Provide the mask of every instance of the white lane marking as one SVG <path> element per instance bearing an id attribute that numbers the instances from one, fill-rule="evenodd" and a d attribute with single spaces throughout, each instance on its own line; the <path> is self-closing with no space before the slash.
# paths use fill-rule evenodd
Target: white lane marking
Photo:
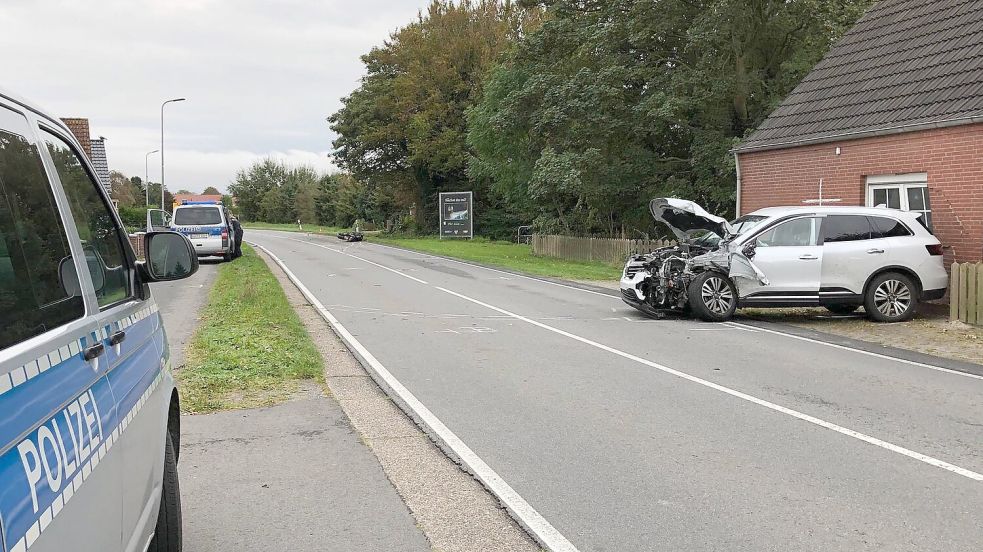
<path id="1" fill-rule="evenodd" d="M 420 256 L 458 264 L 461 264 L 506 275 L 510 277 L 520 278 L 565 288 L 574 289 L 586 293 L 612 298 L 609 294 L 576 287 L 535 277 L 492 268 L 472 263 L 428 254 L 373 242 L 368 245 L 392 249 L 405 253 L 415 254 Z"/>
<path id="2" fill-rule="evenodd" d="M 983 481 L 983 474 L 940 460 L 815 417 L 753 396 L 671 368 L 551 326 L 447 289 L 437 286 L 440 290 L 457 297 L 552 332 L 681 378 L 772 410 L 836 432 L 949 471 L 977 481 Z"/>
<path id="3" fill-rule="evenodd" d="M 964 476 L 977 481 L 983 481 L 983 475 L 955 465 L 867 435 L 747 394 L 662 365 L 617 349 L 593 341 L 494 306 L 438 286 L 434 286 L 439 290 L 514 318 L 634 361 L 747 401 L 796 418 L 837 432 L 885 449 Z M 742 327 L 748 327 L 741 324 L 733 324 Z M 895 360 L 902 360 L 889 357 L 884 357 Z M 748 329 L 761 329 L 750 327 Z"/>
<path id="4" fill-rule="evenodd" d="M 732 328 L 751 333 L 757 333 L 758 331 L 757 329 L 753 329 L 749 327 L 733 323 L 734 322 L 724 322 L 723 325 L 728 326 Z"/>
<path id="5" fill-rule="evenodd" d="M 283 237 L 280 239 L 285 239 L 301 243 L 303 243 L 331 251 L 357 259 L 377 267 L 410 279 L 419 283 L 430 285 L 425 281 L 414 277 L 403 272 L 374 262 L 358 256 L 346 252 L 346 251 L 336 249 L 309 241 L 304 240 L 300 240 L 293 238 Z"/>
<path id="6" fill-rule="evenodd" d="M 403 402 L 413 412 L 413 416 L 454 453 L 475 477 L 498 498 L 531 535 L 542 545 L 552 552 L 579 552 L 577 548 L 571 543 L 525 500 L 500 476 L 475 453 L 403 385 L 333 316 L 276 255 L 261 245 L 253 244 L 269 254 L 309 301 L 345 342 L 360 355 L 376 374 Z"/>
<path id="7" fill-rule="evenodd" d="M 882 359 L 900 362 L 908 365 L 926 368 L 937 371 L 982 380 L 983 376 L 933 365 L 891 356 L 846 346 L 794 335 L 780 331 L 762 328 L 734 322 L 729 324 L 751 331 L 760 331 L 799 340 Z M 392 249 L 406 253 L 412 253 L 422 256 L 466 265 L 481 269 L 504 273 L 539 282 L 591 294 L 598 295 L 615 300 L 621 300 L 616 296 L 574 286 L 494 269 L 471 263 L 427 254 L 387 245 L 376 243 L 370 245 Z M 618 312 L 613 307 L 612 312 Z"/>
<path id="8" fill-rule="evenodd" d="M 885 360 L 894 361 L 905 364 L 975 379 L 983 380 L 983 376 L 924 363 L 891 356 L 832 343 L 770 329 L 733 322 L 732 325 L 757 331 L 764 332 L 789 338 L 821 345 L 841 350 L 853 352 Z"/>
<path id="9" fill-rule="evenodd" d="M 983 375 L 975 374 L 882 354 L 824 341 L 813 339 L 771 329 L 757 327 L 735 322 L 728 322 L 727 324 L 747 330 L 764 332 L 788 338 L 811 343 L 868 356 L 884 360 L 893 361 L 912 366 L 930 369 L 936 371 L 983 381 Z M 380 244 L 371 244 L 377 246 L 436 259 L 444 260 L 477 268 L 510 274 L 512 273 L 489 268 L 463 261 L 459 261 L 412 251 L 401 248 Z M 516 275 L 523 278 L 569 289 L 602 296 L 610 299 L 619 300 L 615 296 L 564 284 L 521 275 Z M 613 307 L 611 311 L 618 312 Z M 311 243 L 320 247 L 329 248 Z M 366 261 L 374 265 L 371 261 Z"/>

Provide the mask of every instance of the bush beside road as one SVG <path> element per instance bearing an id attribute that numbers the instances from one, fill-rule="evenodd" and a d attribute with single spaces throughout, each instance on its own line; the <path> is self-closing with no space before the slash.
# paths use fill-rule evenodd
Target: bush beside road
<path id="1" fill-rule="evenodd" d="M 535 256 L 528 245 L 477 238 L 470 240 L 439 239 L 432 237 L 398 237 L 378 235 L 367 235 L 365 239 L 371 242 L 395 246 L 448 257 L 525 272 L 534 275 L 575 280 L 616 280 L 620 277 L 623 267 L 601 262 L 580 262 Z"/>
<path id="2" fill-rule="evenodd" d="M 297 390 L 299 380 L 323 380 L 323 362 L 311 339 L 287 300 L 281 287 L 266 265 L 249 246 L 243 244 L 243 257 L 221 266 L 201 316 L 200 324 L 188 346 L 185 367 L 177 373 L 182 397 L 182 407 L 185 412 L 196 413 L 232 408 L 246 408 L 272 405 L 284 400 Z"/>

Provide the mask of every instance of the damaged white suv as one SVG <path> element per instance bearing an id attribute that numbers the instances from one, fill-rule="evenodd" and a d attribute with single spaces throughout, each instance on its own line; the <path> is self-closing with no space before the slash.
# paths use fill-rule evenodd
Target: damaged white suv
<path id="1" fill-rule="evenodd" d="M 941 299 L 949 281 L 943 262 L 943 246 L 922 223 L 920 214 L 883 208 L 843 207 L 776 207 L 759 210 L 729 223 L 724 219 L 710 214 L 694 202 L 660 197 L 649 204 L 653 216 L 671 229 L 679 245 L 629 257 L 620 283 L 624 302 L 650 315 L 669 310 L 691 312 L 705 321 L 724 321 L 730 319 L 738 307 L 776 307 L 823 306 L 837 314 L 851 313 L 863 305 L 869 318 L 887 323 L 912 319 L 919 301 Z"/>

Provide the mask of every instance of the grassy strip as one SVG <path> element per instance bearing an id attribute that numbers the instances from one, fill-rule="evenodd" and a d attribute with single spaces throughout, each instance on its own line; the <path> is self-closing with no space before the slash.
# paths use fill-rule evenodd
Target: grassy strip
<path id="1" fill-rule="evenodd" d="M 278 230 L 283 231 L 301 232 L 319 234 L 336 234 L 340 232 L 349 230 L 343 228 L 317 225 L 304 225 L 302 230 L 294 223 L 277 223 L 255 222 L 242 223 L 244 229 Z"/>
<path id="2" fill-rule="evenodd" d="M 373 236 L 367 235 L 366 240 L 374 242 L 398 246 L 420 251 L 484 264 L 493 265 L 541 276 L 580 280 L 616 280 L 620 278 L 623 267 L 601 262 L 578 262 L 537 256 L 533 255 L 531 246 L 527 245 L 476 238 L 472 240 L 440 240 L 436 238 L 403 238 L 377 235 Z"/>
<path id="3" fill-rule="evenodd" d="M 182 409 L 190 414 L 223 409 L 268 406 L 283 401 L 298 389 L 299 380 L 323 380 L 323 361 L 301 321 L 289 303 L 279 283 L 262 259 L 248 246 L 243 244 L 243 257 L 220 266 L 199 326 L 189 343 L 185 367 L 178 372 L 177 377 L 182 395 Z"/>

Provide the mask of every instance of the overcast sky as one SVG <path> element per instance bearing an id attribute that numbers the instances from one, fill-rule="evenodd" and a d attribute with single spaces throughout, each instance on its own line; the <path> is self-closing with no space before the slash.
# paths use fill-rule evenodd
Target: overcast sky
<path id="1" fill-rule="evenodd" d="M 340 99 L 356 87 L 362 72 L 359 56 L 385 40 L 391 32 L 413 20 L 427 0 L 0 0 L 0 66 L 3 70 L 0 87 L 36 103 L 59 117 L 87 117 L 93 136 L 106 136 L 109 166 L 130 176 L 144 176 L 145 153 L 160 146 L 160 102 L 169 98 L 186 97 L 188 101 L 167 106 L 165 113 L 166 186 L 172 192 L 182 188 L 197 192 L 212 184 L 224 192 L 237 170 L 270 155 L 294 164 L 309 164 L 325 172 L 333 167 L 328 157 L 332 136 L 324 119 L 340 107 Z M 159 181 L 160 157 L 151 156 L 150 179 Z"/>

